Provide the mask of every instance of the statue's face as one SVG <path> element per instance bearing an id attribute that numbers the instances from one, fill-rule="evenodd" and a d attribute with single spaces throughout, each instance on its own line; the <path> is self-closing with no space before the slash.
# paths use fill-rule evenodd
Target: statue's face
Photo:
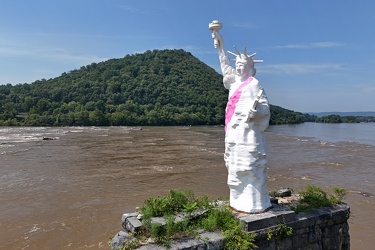
<path id="1" fill-rule="evenodd" d="M 238 60 L 236 63 L 236 71 L 237 75 L 242 76 L 248 73 L 250 69 L 250 66 L 246 60 Z"/>

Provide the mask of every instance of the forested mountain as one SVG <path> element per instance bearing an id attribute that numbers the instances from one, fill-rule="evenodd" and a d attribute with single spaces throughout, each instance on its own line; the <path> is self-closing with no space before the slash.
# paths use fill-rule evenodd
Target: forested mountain
<path id="1" fill-rule="evenodd" d="M 110 60 L 99 63 L 94 63 L 71 71 L 53 79 L 41 79 L 30 84 L 6 85 L 0 85 L 0 125 L 55 126 L 86 126 L 95 125 L 99 126 L 136 125 L 220 125 L 224 123 L 224 112 L 228 94 L 222 83 L 222 76 L 214 70 L 184 50 L 155 50 L 139 54 L 127 55 L 123 58 Z M 275 106 L 271 106 L 271 124 L 299 123 L 310 120 L 311 116 L 306 114 L 298 113 Z"/>

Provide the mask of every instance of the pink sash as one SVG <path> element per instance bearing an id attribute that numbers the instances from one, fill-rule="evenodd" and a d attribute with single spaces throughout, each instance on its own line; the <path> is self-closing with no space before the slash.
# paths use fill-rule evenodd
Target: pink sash
<path id="1" fill-rule="evenodd" d="M 253 79 L 254 78 L 250 77 L 240 85 L 229 99 L 227 105 L 226 110 L 225 123 L 224 130 L 226 133 L 227 125 L 231 120 L 233 115 L 236 108 L 236 104 L 237 104 L 241 96 L 242 90 L 245 86 L 249 84 Z"/>

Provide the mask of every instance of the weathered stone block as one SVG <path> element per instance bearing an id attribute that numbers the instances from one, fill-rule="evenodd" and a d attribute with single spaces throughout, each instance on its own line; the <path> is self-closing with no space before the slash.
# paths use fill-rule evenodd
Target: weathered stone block
<path id="1" fill-rule="evenodd" d="M 122 248 L 124 243 L 133 239 L 135 238 L 131 236 L 126 232 L 122 231 L 119 231 L 112 239 L 110 245 L 111 245 L 111 249 L 116 250 L 120 249 Z"/>
<path id="2" fill-rule="evenodd" d="M 270 198 L 271 204 L 278 204 L 278 199 L 274 197 L 272 197 Z"/>
<path id="3" fill-rule="evenodd" d="M 203 241 L 195 240 L 197 239 L 186 238 L 182 238 L 184 239 L 179 239 L 177 240 L 172 244 L 170 249 L 177 250 L 204 250 L 206 249 L 206 245 Z"/>
<path id="4" fill-rule="evenodd" d="M 307 247 L 309 244 L 308 238 L 308 234 L 303 234 L 299 235 L 295 235 L 292 237 L 293 245 L 294 248 L 301 248 L 306 249 L 306 245 Z"/>
<path id="5" fill-rule="evenodd" d="M 330 237 L 332 238 L 323 238 L 322 241 L 322 248 L 324 249 L 337 250 L 341 249 L 341 245 L 340 247 L 338 238 Z"/>
<path id="6" fill-rule="evenodd" d="M 292 229 L 307 228 L 313 227 L 316 225 L 315 222 L 315 218 L 314 214 L 300 213 L 296 215 L 295 219 L 291 224 L 291 226 L 294 228 Z"/>
<path id="7" fill-rule="evenodd" d="M 321 243 L 319 242 L 314 243 L 312 244 L 307 247 L 306 248 L 306 249 L 311 250 L 323 250 L 322 247 Z"/>
<path id="8" fill-rule="evenodd" d="M 135 212 L 133 213 L 125 213 L 122 215 L 121 222 L 123 223 L 125 222 L 127 218 L 132 217 L 136 217 L 140 214 Z"/>
<path id="9" fill-rule="evenodd" d="M 288 250 L 293 249 L 293 245 L 292 240 L 291 238 L 286 238 L 286 239 L 278 241 L 276 244 L 277 248 L 277 250 Z"/>
<path id="10" fill-rule="evenodd" d="M 238 217 L 243 224 L 245 230 L 250 232 L 253 231 L 263 228 L 267 228 L 277 224 L 277 216 L 271 213 L 267 212 L 260 214 L 253 214 L 245 215 Z"/>
<path id="11" fill-rule="evenodd" d="M 319 242 L 320 242 L 320 240 L 322 236 L 321 230 L 318 228 L 314 230 L 311 230 L 309 234 L 308 233 L 308 238 L 309 244 L 313 244 Z"/>
<path id="12" fill-rule="evenodd" d="M 350 208 L 345 204 L 335 205 L 334 207 L 331 212 L 332 212 L 332 220 L 334 224 L 338 224 L 345 223 L 349 217 L 350 215 Z"/>
<path id="13" fill-rule="evenodd" d="M 218 233 L 208 232 L 204 232 L 199 235 L 202 241 L 206 242 L 206 249 L 209 250 L 223 249 L 224 247 L 223 237 L 222 235 Z"/>
<path id="14" fill-rule="evenodd" d="M 166 248 L 162 246 L 155 244 L 151 244 L 147 245 L 144 245 L 136 249 L 139 250 L 166 250 Z"/>
<path id="15" fill-rule="evenodd" d="M 166 224 L 166 222 L 165 218 L 161 217 L 155 217 L 151 218 L 151 223 L 157 223 L 163 226 L 167 225 Z"/>
<path id="16" fill-rule="evenodd" d="M 133 233 L 136 232 L 138 232 L 142 226 L 142 222 L 135 217 L 128 217 L 125 221 L 125 226 L 127 230 Z"/>
<path id="17" fill-rule="evenodd" d="M 268 241 L 257 242 L 258 249 L 257 247 L 256 250 L 263 250 L 278 249 L 276 248 L 276 244 L 275 240 L 272 240 L 272 239 Z"/>
<path id="18" fill-rule="evenodd" d="M 290 209 L 286 207 L 274 204 L 272 210 L 271 208 L 268 212 L 271 214 L 275 215 L 277 218 L 277 223 L 285 223 L 290 221 L 294 219 L 295 217 L 295 212 Z"/>
<path id="19" fill-rule="evenodd" d="M 281 190 L 277 190 L 275 193 L 276 196 L 279 197 L 290 197 L 292 193 L 290 189 L 279 189 Z"/>
<path id="20" fill-rule="evenodd" d="M 285 223 L 293 220 L 295 216 L 295 212 L 286 207 L 274 204 L 272 208 L 268 211 L 264 213 L 256 214 L 247 214 L 239 213 L 234 215 L 244 224 L 244 229 L 250 232 L 253 231 L 258 230 L 262 228 L 266 228 L 270 227 L 279 223 Z"/>

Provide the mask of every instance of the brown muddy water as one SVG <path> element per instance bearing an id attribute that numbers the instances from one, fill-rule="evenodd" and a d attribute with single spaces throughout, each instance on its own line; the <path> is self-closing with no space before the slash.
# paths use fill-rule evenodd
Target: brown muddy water
<path id="1" fill-rule="evenodd" d="M 224 142 L 223 128 L 218 126 L 200 127 L 88 127 L 44 128 L 40 127 L 30 128 L 0 127 L 0 249 L 108 249 L 107 240 L 121 229 L 120 221 L 122 213 L 134 211 L 135 207 L 142 205 L 145 199 L 165 194 L 171 189 L 193 190 L 197 196 L 207 194 L 213 198 L 226 198 L 229 192 L 226 183 L 226 171 L 223 160 Z M 273 126 L 266 132 L 268 145 L 269 169 L 269 190 L 290 187 L 297 191 L 307 184 L 317 185 L 330 192 L 330 186 L 342 187 L 350 191 L 346 199 L 351 207 L 350 227 L 351 249 L 372 249 L 375 244 L 373 229 L 375 225 L 375 145 L 350 142 L 333 142 L 305 137 L 296 137 L 285 134 L 285 129 L 292 133 L 293 128 Z M 54 140 L 42 140 L 48 138 Z"/>

